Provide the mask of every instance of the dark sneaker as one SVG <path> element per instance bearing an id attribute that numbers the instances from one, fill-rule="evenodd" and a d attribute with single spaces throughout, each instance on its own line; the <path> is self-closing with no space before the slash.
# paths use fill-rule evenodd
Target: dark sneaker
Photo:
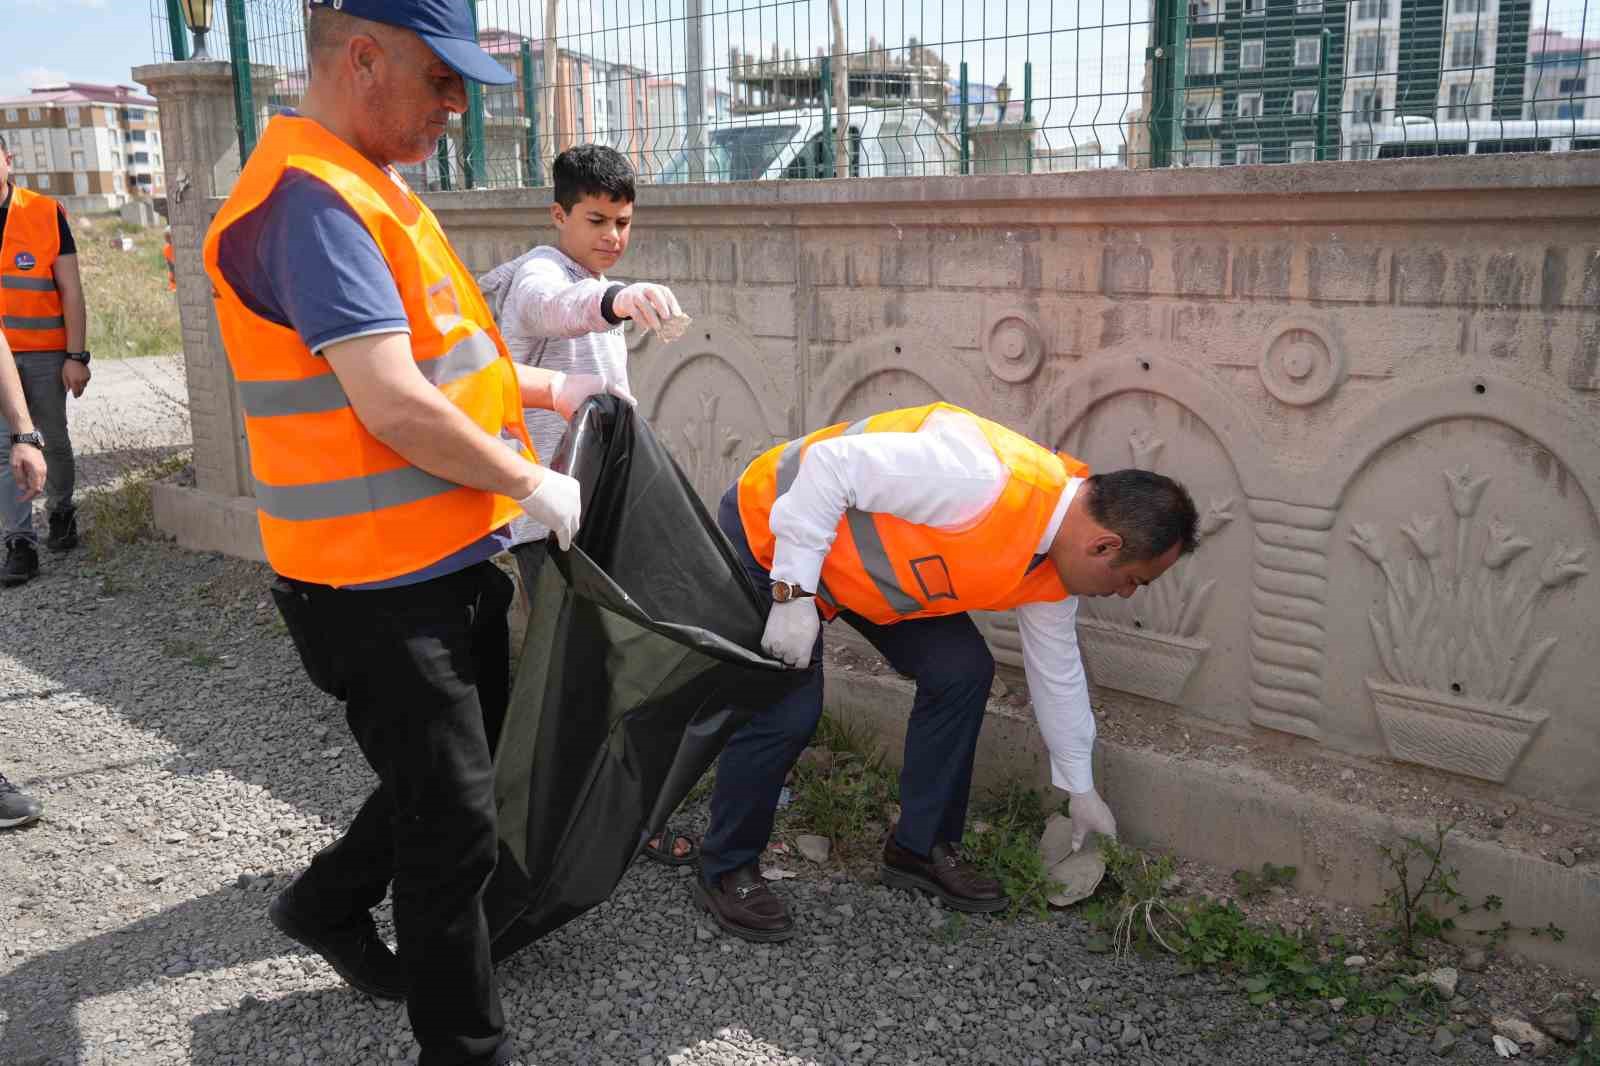
<path id="1" fill-rule="evenodd" d="M 63 512 L 52 512 L 49 516 L 49 529 L 46 544 L 51 551 L 64 552 L 75 548 L 79 543 L 79 538 L 76 520 L 76 509 Z"/>
<path id="2" fill-rule="evenodd" d="M 926 858 L 899 845 L 891 834 L 885 846 L 880 876 L 883 883 L 889 887 L 924 893 L 939 898 L 948 908 L 969 913 L 990 913 L 1004 910 L 1011 904 L 999 882 L 980 873 L 970 864 L 962 859 L 957 848 L 948 844 L 936 845 Z"/>
<path id="3" fill-rule="evenodd" d="M 378 935 L 375 923 L 369 914 L 364 913 L 346 924 L 330 927 L 319 924 L 297 906 L 292 883 L 269 906 L 269 918 L 280 931 L 323 957 L 337 973 L 356 989 L 376 998 L 403 1001 L 409 985 L 399 960 Z"/>
<path id="4" fill-rule="evenodd" d="M 723 930 L 739 938 L 758 943 L 784 942 L 795 935 L 795 925 L 783 900 L 772 892 L 766 881 L 761 877 L 757 864 L 752 864 L 720 876 L 715 887 L 707 886 L 698 869 L 693 879 L 696 899 Z"/>
<path id="5" fill-rule="evenodd" d="M 23 793 L 2 774 L 0 774 L 0 829 L 19 827 L 35 821 L 42 815 L 42 805 L 29 795 Z"/>
<path id="6" fill-rule="evenodd" d="M 15 540 L 8 545 L 3 569 L 0 569 L 0 584 L 9 587 L 21 586 L 38 575 L 39 569 L 37 547 L 27 540 Z"/>

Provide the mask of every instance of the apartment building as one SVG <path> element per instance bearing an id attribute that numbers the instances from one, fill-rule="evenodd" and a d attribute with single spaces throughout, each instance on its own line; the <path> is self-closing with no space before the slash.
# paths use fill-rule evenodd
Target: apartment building
<path id="1" fill-rule="evenodd" d="M 35 87 L 27 96 L 0 100 L 0 132 L 13 155 L 13 178 L 19 185 L 48 194 L 62 202 L 71 213 L 90 213 L 116 210 L 135 197 L 164 201 L 166 194 L 157 102 L 131 86 L 72 82 Z"/>
<path id="2" fill-rule="evenodd" d="M 1528 119 L 1600 119 L 1600 39 L 1585 39 L 1547 28 L 1534 31 L 1529 37 L 1529 61 L 1526 71 L 1524 90 L 1524 117 Z"/>

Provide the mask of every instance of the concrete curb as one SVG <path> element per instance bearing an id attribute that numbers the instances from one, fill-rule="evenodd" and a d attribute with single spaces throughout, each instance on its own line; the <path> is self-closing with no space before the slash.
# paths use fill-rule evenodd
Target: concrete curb
<path id="1" fill-rule="evenodd" d="M 1298 791 L 1261 772 L 1102 742 L 1097 745 L 1096 777 L 1126 839 L 1227 869 L 1256 868 L 1266 862 L 1299 867 L 1296 889 L 1340 903 L 1365 907 L 1379 902 L 1387 878 L 1377 846 L 1410 834 L 1427 838 L 1433 827 Z M 1485 928 L 1505 919 L 1521 930 L 1553 922 L 1568 934 L 1561 943 L 1522 934 L 1511 936 L 1505 947 L 1524 957 L 1590 977 L 1600 977 L 1600 875 L 1593 867 L 1570 869 L 1492 842 L 1452 838 L 1445 853 L 1448 863 L 1460 870 L 1459 886 L 1475 902 L 1492 893 L 1506 901 L 1495 921 L 1468 922 Z M 913 686 L 903 679 L 830 668 L 826 700 L 829 713 L 872 730 L 883 741 L 891 759 L 899 763 Z M 1010 708 L 991 705 L 979 745 L 976 779 L 985 786 L 1016 775 L 1047 786 L 1048 765 L 1034 720 Z"/>
<path id="2" fill-rule="evenodd" d="M 174 538 L 181 547 L 197 551 L 212 551 L 265 563 L 254 501 L 247 497 L 224 497 L 195 488 L 164 481 L 152 485 L 152 504 L 156 527 Z"/>

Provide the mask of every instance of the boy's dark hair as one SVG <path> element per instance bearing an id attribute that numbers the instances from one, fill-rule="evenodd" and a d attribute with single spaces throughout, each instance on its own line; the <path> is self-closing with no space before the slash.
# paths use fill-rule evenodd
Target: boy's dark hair
<path id="1" fill-rule="evenodd" d="M 1086 482 L 1090 492 L 1087 502 L 1089 513 L 1096 523 L 1122 537 L 1123 544 L 1117 563 L 1143 562 L 1161 556 L 1176 544 L 1181 545 L 1180 556 L 1194 551 L 1198 542 L 1198 515 L 1192 497 L 1181 484 L 1165 476 L 1141 469 L 1126 469 L 1089 477 Z"/>
<path id="2" fill-rule="evenodd" d="M 561 153 L 554 161 L 552 168 L 555 201 L 566 211 L 571 211 L 578 200 L 585 196 L 601 196 L 623 203 L 633 203 L 636 197 L 634 171 L 624 156 L 612 148 L 595 144 L 586 144 L 573 147 Z"/>

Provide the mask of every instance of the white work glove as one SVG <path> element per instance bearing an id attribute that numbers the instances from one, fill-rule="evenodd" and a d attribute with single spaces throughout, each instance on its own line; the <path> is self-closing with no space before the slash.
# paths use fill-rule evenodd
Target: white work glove
<path id="1" fill-rule="evenodd" d="M 638 403 L 626 386 L 608 381 L 601 375 L 555 372 L 549 385 L 554 409 L 564 420 L 570 421 L 577 408 L 591 396 L 602 394 L 614 395 L 632 407 L 636 407 Z"/>
<path id="2" fill-rule="evenodd" d="M 624 287 L 613 300 L 612 311 L 619 317 L 629 318 L 650 329 L 659 329 L 662 323 L 682 314 L 679 303 L 670 289 L 663 285 L 641 282 Z"/>
<path id="3" fill-rule="evenodd" d="M 806 597 L 772 605 L 762 639 L 762 651 L 792 668 L 804 668 L 809 666 L 820 629 L 820 618 L 813 598 Z"/>
<path id="4" fill-rule="evenodd" d="M 533 493 L 518 502 L 523 511 L 540 524 L 555 533 L 560 548 L 564 551 L 569 549 L 580 524 L 581 492 L 577 479 L 546 468 L 543 480 Z"/>
<path id="5" fill-rule="evenodd" d="M 1094 789 L 1084 792 L 1069 792 L 1070 799 L 1069 812 L 1073 828 L 1071 851 L 1076 852 L 1081 849 L 1090 833 L 1099 833 L 1109 838 L 1115 838 L 1117 834 L 1116 822 L 1110 808 Z"/>

